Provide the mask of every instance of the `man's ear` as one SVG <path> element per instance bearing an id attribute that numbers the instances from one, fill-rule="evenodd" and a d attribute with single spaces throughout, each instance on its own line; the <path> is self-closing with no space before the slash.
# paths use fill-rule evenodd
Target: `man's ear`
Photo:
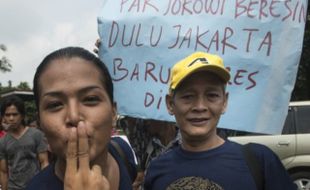
<path id="1" fill-rule="evenodd" d="M 167 94 L 165 100 L 166 100 L 166 104 L 167 110 L 170 115 L 174 115 L 173 110 L 173 103 L 174 105 L 173 99 L 173 95 Z"/>
<path id="2" fill-rule="evenodd" d="M 226 91 L 224 98 L 224 104 L 222 110 L 222 114 L 224 114 L 226 112 L 228 104 L 229 93 L 227 92 Z"/>

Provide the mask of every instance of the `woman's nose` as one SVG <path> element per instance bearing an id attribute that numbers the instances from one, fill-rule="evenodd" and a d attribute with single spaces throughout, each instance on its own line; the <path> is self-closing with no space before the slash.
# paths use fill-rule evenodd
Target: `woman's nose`
<path id="1" fill-rule="evenodd" d="M 79 108 L 78 103 L 74 102 L 70 102 L 68 105 L 67 109 L 66 124 L 69 127 L 77 127 L 78 122 L 81 120 L 80 112 Z"/>

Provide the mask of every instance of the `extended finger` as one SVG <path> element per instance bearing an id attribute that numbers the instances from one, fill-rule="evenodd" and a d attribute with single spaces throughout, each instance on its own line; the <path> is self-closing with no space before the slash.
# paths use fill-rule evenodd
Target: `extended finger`
<path id="1" fill-rule="evenodd" d="M 92 182 L 96 187 L 100 187 L 101 190 L 110 190 L 110 184 L 106 177 L 102 175 L 102 170 L 100 166 L 96 165 L 95 164 L 92 168 L 92 175 L 91 180 L 92 178 Z"/>
<path id="2" fill-rule="evenodd" d="M 86 131 L 86 127 L 84 122 L 79 122 L 77 129 L 78 133 L 78 151 L 79 167 L 82 171 L 86 171 L 90 170 L 89 163 L 89 146 L 88 137 Z"/>
<path id="3" fill-rule="evenodd" d="M 96 165 L 95 164 L 92 168 L 92 174 L 91 176 L 93 183 L 102 188 L 104 187 L 102 172 L 100 166 Z"/>
<path id="4" fill-rule="evenodd" d="M 66 173 L 76 173 L 77 169 L 77 132 L 76 128 L 72 127 L 69 131 L 67 147 L 66 158 L 66 163 L 67 161 L 66 168 Z"/>
<path id="5" fill-rule="evenodd" d="M 100 166 L 98 165 L 94 165 L 92 168 L 92 170 L 95 174 L 99 176 L 100 175 L 102 175 L 102 171 Z"/>

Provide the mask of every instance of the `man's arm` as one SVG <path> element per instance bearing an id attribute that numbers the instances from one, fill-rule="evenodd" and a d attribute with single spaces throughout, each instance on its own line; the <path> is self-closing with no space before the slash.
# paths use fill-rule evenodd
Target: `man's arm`
<path id="1" fill-rule="evenodd" d="M 46 152 L 42 152 L 38 154 L 38 158 L 40 163 L 41 169 L 41 170 L 45 168 L 47 165 L 48 167 L 49 162 L 48 159 L 48 155 L 47 150 Z"/>
<path id="2" fill-rule="evenodd" d="M 0 176 L 1 190 L 7 190 L 8 178 L 8 172 L 7 163 L 5 159 L 1 159 L 0 162 Z"/>

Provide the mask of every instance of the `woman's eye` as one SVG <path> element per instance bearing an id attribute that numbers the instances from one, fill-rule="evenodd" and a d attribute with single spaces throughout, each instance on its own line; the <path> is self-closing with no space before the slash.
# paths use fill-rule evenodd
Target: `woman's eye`
<path id="1" fill-rule="evenodd" d="M 85 98 L 84 99 L 84 103 L 92 105 L 97 104 L 100 100 L 101 99 L 97 96 L 89 96 Z"/>
<path id="2" fill-rule="evenodd" d="M 47 103 L 46 108 L 47 110 L 54 111 L 58 111 L 56 110 L 61 109 L 62 105 L 62 103 L 60 102 L 49 102 L 51 103 Z"/>

